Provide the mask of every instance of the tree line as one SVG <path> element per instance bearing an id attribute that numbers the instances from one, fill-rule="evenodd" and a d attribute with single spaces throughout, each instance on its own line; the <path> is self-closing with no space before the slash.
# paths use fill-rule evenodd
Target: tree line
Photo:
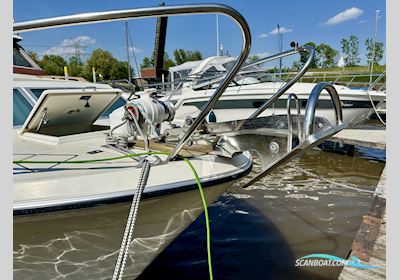
<path id="1" fill-rule="evenodd" d="M 163 68 L 167 69 L 170 67 L 174 66 L 179 65 L 185 62 L 190 61 L 202 60 L 203 58 L 202 54 L 197 50 L 193 51 L 189 51 L 181 49 L 176 49 L 173 53 L 175 61 L 169 58 L 168 54 L 165 51 L 164 55 L 164 59 Z M 155 63 L 154 62 L 154 54 L 150 57 L 144 57 L 143 61 L 141 65 L 141 68 L 150 68 L 154 67 Z"/>
<path id="2" fill-rule="evenodd" d="M 94 50 L 88 59 L 83 63 L 78 57 L 73 56 L 66 60 L 61 56 L 57 55 L 44 55 L 40 60 L 36 53 L 28 51 L 28 53 L 45 72 L 48 75 L 64 75 L 64 66 L 68 66 L 68 75 L 82 77 L 90 81 L 93 80 L 92 68 L 94 67 L 98 76 L 97 80 L 114 80 L 125 79 L 129 76 L 127 62 L 118 60 L 108 51 L 99 48 Z M 331 68 L 337 66 L 340 58 L 340 52 L 327 44 L 317 44 L 313 42 L 309 42 L 304 45 L 310 45 L 316 48 L 316 54 L 310 68 Z M 359 66 L 361 61 L 359 52 L 360 44 L 358 36 L 352 35 L 341 40 L 341 49 L 344 61 L 344 66 Z M 164 56 L 164 69 L 189 61 L 202 60 L 203 56 L 198 50 L 192 51 L 177 49 L 173 53 L 174 59 L 171 59 L 165 51 Z M 369 38 L 364 41 L 366 48 L 366 57 L 369 64 L 373 60 L 375 66 L 382 60 L 384 51 L 382 42 L 375 42 L 375 49 L 374 51 L 373 40 Z M 150 68 L 154 67 L 154 54 L 150 57 L 144 57 L 140 67 L 143 68 Z M 302 53 L 299 61 L 294 62 L 292 68 L 299 68 L 307 61 L 307 54 Z M 258 59 L 258 55 L 249 56 L 249 60 L 254 61 Z M 134 69 L 130 66 L 131 75 L 134 76 Z"/>
<path id="3" fill-rule="evenodd" d="M 340 57 L 340 53 L 329 45 L 323 43 L 318 45 L 313 42 L 309 42 L 304 45 L 309 45 L 313 46 L 316 50 L 316 54 L 310 68 L 328 68 L 337 67 Z M 343 38 L 340 43 L 341 43 L 341 49 L 343 56 L 344 67 L 360 66 L 361 60 L 359 51 L 360 47 L 360 42 L 358 37 L 354 35 L 351 35 L 347 38 Z M 384 50 L 382 42 L 375 41 L 375 51 L 374 48 L 374 44 L 372 39 L 368 38 L 364 41 L 366 49 L 366 58 L 369 65 L 373 60 L 374 65 L 379 65 L 379 63 L 382 59 Z M 307 54 L 301 54 L 300 62 L 294 62 L 293 65 L 294 68 L 299 68 L 306 62 L 307 58 Z"/>
<path id="4" fill-rule="evenodd" d="M 36 53 L 28 51 L 28 53 L 33 60 L 44 70 L 47 75 L 55 75 L 60 76 L 64 75 L 64 66 L 67 66 L 69 76 L 83 77 L 87 80 L 92 81 L 93 79 L 92 69 L 94 66 L 97 76 L 97 80 L 111 80 L 126 79 L 128 76 L 128 71 L 127 62 L 121 61 L 113 57 L 112 53 L 99 48 L 94 50 L 89 58 L 83 63 L 77 56 L 73 56 L 66 60 L 61 56 L 57 55 L 44 55 L 40 60 Z M 131 73 L 135 73 L 132 67 L 131 68 Z"/>
<path id="5" fill-rule="evenodd" d="M 104 81 L 126 79 L 129 75 L 127 62 L 118 60 L 108 51 L 99 48 L 94 50 L 88 59 L 84 62 L 74 55 L 67 60 L 59 55 L 44 55 L 40 60 L 38 54 L 29 50 L 28 53 L 33 60 L 44 70 L 47 75 L 51 75 L 64 76 L 64 66 L 67 66 L 69 76 L 82 77 L 89 81 L 93 81 L 93 77 L 92 68 L 94 67 L 96 72 L 98 81 L 105 80 Z M 176 49 L 173 54 L 174 54 L 175 61 L 169 58 L 166 52 L 164 56 L 164 68 L 168 68 L 172 66 L 181 64 L 187 61 L 200 60 L 202 59 L 202 54 L 198 51 L 186 51 L 182 49 Z M 154 67 L 154 55 L 151 57 L 145 57 L 141 66 L 141 68 L 145 68 Z M 134 69 L 130 66 L 131 75 L 135 77 Z"/>

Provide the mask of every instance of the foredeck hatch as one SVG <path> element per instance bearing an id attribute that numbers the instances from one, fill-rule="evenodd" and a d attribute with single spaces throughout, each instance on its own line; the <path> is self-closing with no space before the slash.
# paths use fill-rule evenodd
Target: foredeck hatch
<path id="1" fill-rule="evenodd" d="M 39 99 L 26 120 L 22 128 L 21 133 L 29 132 L 57 136 L 62 136 L 99 130 L 100 128 L 96 128 L 93 124 L 101 115 L 105 111 L 120 97 L 122 91 L 118 89 L 70 89 L 66 90 L 45 90 Z"/>

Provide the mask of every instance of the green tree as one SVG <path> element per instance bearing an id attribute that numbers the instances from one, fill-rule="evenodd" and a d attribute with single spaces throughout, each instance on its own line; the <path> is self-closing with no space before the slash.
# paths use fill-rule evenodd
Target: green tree
<path id="1" fill-rule="evenodd" d="M 381 42 L 375 42 L 375 55 L 373 55 L 373 40 L 369 38 L 365 40 L 365 43 L 367 52 L 366 57 L 367 55 L 367 61 L 370 63 L 372 61 L 372 57 L 373 59 L 374 65 L 379 65 L 380 60 L 383 58 L 383 51 L 384 53 L 383 47 L 383 43 Z"/>
<path id="2" fill-rule="evenodd" d="M 170 68 L 171 67 L 176 65 L 176 63 L 172 60 L 171 60 L 166 52 L 164 54 L 164 59 L 163 68 L 166 69 Z"/>
<path id="3" fill-rule="evenodd" d="M 177 65 L 179 65 L 185 62 L 190 61 L 202 60 L 202 54 L 198 51 L 197 50 L 193 51 L 186 51 L 182 49 L 175 49 L 173 53 Z"/>
<path id="4" fill-rule="evenodd" d="M 144 57 L 143 61 L 140 67 L 143 68 L 153 68 L 155 64 L 154 63 L 154 54 L 150 57 Z M 170 59 L 167 53 L 165 51 L 164 55 L 164 59 L 163 66 L 164 69 L 168 69 L 168 68 L 176 65 L 174 61 Z"/>
<path id="5" fill-rule="evenodd" d="M 72 76 L 80 77 L 84 75 L 84 65 L 77 57 L 73 56 L 68 61 L 68 67 L 69 75 Z"/>
<path id="6" fill-rule="evenodd" d="M 113 57 L 113 55 L 108 51 L 99 48 L 94 50 L 89 58 L 86 62 L 84 69 L 84 75 L 87 80 L 92 80 L 92 67 L 94 67 L 98 75 L 101 73 L 100 80 L 111 80 L 124 79 L 128 78 L 128 74 L 126 62 L 120 61 Z"/>
<path id="7" fill-rule="evenodd" d="M 141 65 L 141 68 L 150 68 L 154 67 L 154 61 L 153 57 L 144 57 L 143 61 Z"/>
<path id="8" fill-rule="evenodd" d="M 40 59 L 39 58 L 37 53 L 32 51 L 27 51 L 27 53 L 32 59 L 36 64 L 39 64 Z"/>
<path id="9" fill-rule="evenodd" d="M 294 61 L 292 64 L 291 71 L 297 71 L 301 69 L 304 64 L 299 61 Z"/>
<path id="10" fill-rule="evenodd" d="M 359 40 L 357 36 L 353 35 L 352 35 L 347 39 L 344 38 L 341 40 L 342 50 L 345 56 L 344 59 L 346 67 L 347 66 L 355 66 L 359 65 L 360 61 L 361 61 L 359 57 Z"/>
<path id="11" fill-rule="evenodd" d="M 300 55 L 300 64 L 301 66 L 304 65 L 307 60 L 308 56 L 308 53 L 301 52 Z M 317 63 L 316 63 L 318 60 L 318 54 L 316 54 L 316 55 L 311 63 L 310 67 L 313 68 L 317 68 Z M 312 47 L 317 48 L 317 45 L 313 42 L 309 42 L 304 45 L 314 46 Z M 298 64 L 295 66 L 299 66 Z"/>
<path id="12" fill-rule="evenodd" d="M 337 64 L 338 60 L 339 52 L 331 47 L 330 45 L 326 44 L 321 44 L 316 47 L 318 62 L 320 67 L 326 68 L 335 67 Z"/>
<path id="13" fill-rule="evenodd" d="M 248 58 L 248 60 L 250 63 L 255 62 L 261 58 L 257 55 L 250 55 Z"/>
<path id="14" fill-rule="evenodd" d="M 42 60 L 39 61 L 39 65 L 44 71 L 47 75 L 60 75 L 58 76 L 64 75 L 64 67 L 66 64 L 65 60 L 60 56 L 56 55 L 44 55 L 42 59 Z"/>

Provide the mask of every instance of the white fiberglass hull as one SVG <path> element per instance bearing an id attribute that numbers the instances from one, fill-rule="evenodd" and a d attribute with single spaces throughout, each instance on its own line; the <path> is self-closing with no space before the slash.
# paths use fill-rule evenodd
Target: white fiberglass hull
<path id="1" fill-rule="evenodd" d="M 272 96 L 280 87 L 282 83 L 263 83 L 241 86 L 229 87 L 214 107 L 213 111 L 216 117 L 217 122 L 223 122 L 249 118 L 253 112 Z M 385 101 L 386 95 L 380 92 L 354 89 L 342 86 L 335 85 L 342 103 L 342 107 L 344 122 L 351 125 L 355 125 L 366 119 L 374 112 L 368 93 L 376 106 Z M 178 108 L 176 114 L 175 119 L 184 120 L 185 117 L 189 115 L 193 117 L 197 116 L 202 106 L 208 101 L 214 90 L 204 90 L 194 91 L 188 88 L 184 88 L 181 95 L 176 95 L 171 98 L 176 104 Z M 272 106 L 263 112 L 260 116 L 268 116 L 274 114 L 287 114 L 286 104 L 289 93 L 295 93 L 300 100 L 299 105 L 303 114 L 310 93 L 315 84 L 307 83 L 297 83 L 292 86 L 287 93 L 282 95 Z M 334 123 L 335 117 L 330 98 L 327 92 L 323 91 L 318 102 L 316 116 L 327 118 L 329 122 Z M 296 113 L 294 107 L 294 101 L 292 101 L 292 114 Z"/>
<path id="2" fill-rule="evenodd" d="M 82 279 L 98 279 L 107 275 L 112 275 L 132 199 L 141 170 L 136 161 L 130 158 L 107 162 L 94 162 L 81 165 L 73 164 L 38 164 L 26 163 L 14 165 L 14 203 L 14 279 L 51 279 L 55 278 Z M 149 179 L 143 194 L 138 214 L 131 251 L 126 270 L 131 279 L 139 275 L 158 254 L 201 214 L 203 210 L 197 184 L 190 169 L 184 161 L 178 160 L 163 164 L 151 166 Z M 20 136 L 15 132 L 14 145 L 14 160 L 28 159 L 33 160 L 53 160 L 57 161 L 106 158 L 120 156 L 119 152 L 104 146 L 104 131 L 96 131 L 81 135 L 54 137 L 42 135 L 30 135 Z M 190 160 L 197 171 L 204 190 L 208 204 L 212 203 L 231 185 L 250 171 L 252 164 L 251 155 L 246 152 L 229 159 L 207 154 L 196 156 Z M 140 153 L 144 150 L 134 149 L 131 153 Z M 166 155 L 160 155 L 160 159 L 165 159 Z"/>
<path id="3" fill-rule="evenodd" d="M 118 254 L 129 209 L 130 203 L 120 203 L 111 205 L 30 216 L 14 217 L 14 279 L 54 279 L 58 277 L 69 279 L 91 279 L 96 280 L 107 276 L 111 278 Z M 186 228 L 203 212 L 200 196 L 198 190 L 192 190 L 171 195 L 167 195 L 157 198 L 145 199 L 141 202 L 134 232 L 134 239 L 131 244 L 129 256 L 124 275 L 130 279 L 134 279 Z M 205 188 L 205 197 L 209 204 L 215 201 L 233 182 L 225 183 Z"/>

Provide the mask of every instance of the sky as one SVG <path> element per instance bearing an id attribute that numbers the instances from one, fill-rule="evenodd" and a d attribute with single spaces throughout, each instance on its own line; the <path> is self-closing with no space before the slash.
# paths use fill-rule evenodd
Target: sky
<path id="1" fill-rule="evenodd" d="M 312 41 L 318 44 L 325 43 L 340 51 L 342 38 L 346 38 L 353 34 L 359 37 L 361 63 L 366 64 L 364 39 L 373 37 L 375 28 L 375 10 L 380 10 L 378 22 L 377 40 L 386 44 L 386 2 L 382 0 L 323 0 L 283 1 L 227 0 L 214 2 L 228 5 L 239 11 L 246 19 L 251 29 L 252 39 L 251 55 L 265 56 L 279 51 L 279 36 L 277 30 L 277 23 L 283 36 L 283 50 L 290 49 L 290 42 L 295 41 L 302 44 Z M 60 54 L 66 57 L 75 53 L 75 45 L 79 41 L 82 58 L 88 57 L 93 49 L 100 48 L 110 51 L 116 58 L 126 61 L 125 21 L 113 22 L 61 28 L 23 33 L 19 34 L 23 37 L 22 45 L 25 49 L 34 51 L 40 55 L 49 54 Z M 111 1 L 77 0 L 14 0 L 14 22 L 88 12 L 137 8 L 160 5 L 161 1 L 145 0 L 115 0 Z M 198 50 L 206 57 L 216 55 L 217 47 L 216 15 L 172 16 L 168 20 L 166 51 L 173 58 L 173 49 Z M 139 66 L 145 56 L 150 56 L 154 47 L 155 27 L 156 19 L 128 20 L 130 33 L 137 61 Z M 222 15 L 218 17 L 219 27 L 219 41 L 223 46 L 224 51 L 235 57 L 239 54 L 242 42 L 239 28 L 228 18 Z M 203 1 L 165 0 L 165 5 L 204 3 Z M 290 66 L 298 57 L 283 59 L 283 65 Z M 131 48 L 130 53 L 132 58 L 133 53 Z M 384 57 L 381 63 L 386 63 Z"/>

